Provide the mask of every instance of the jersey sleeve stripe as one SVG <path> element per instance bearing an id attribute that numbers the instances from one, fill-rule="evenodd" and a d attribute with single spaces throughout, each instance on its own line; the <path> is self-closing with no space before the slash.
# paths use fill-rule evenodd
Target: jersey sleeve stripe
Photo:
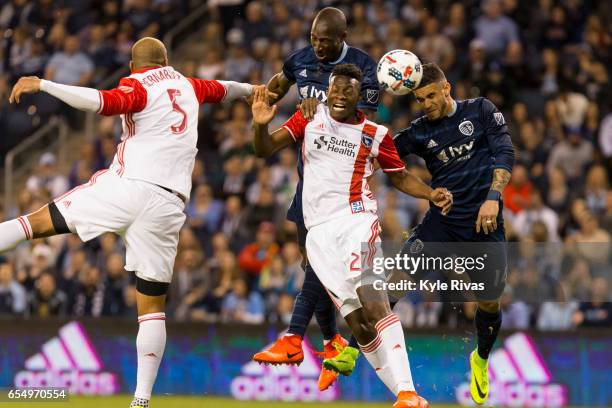
<path id="1" fill-rule="evenodd" d="M 97 112 L 98 114 L 102 113 L 104 106 L 104 99 L 101 91 L 98 91 L 98 95 L 100 104 L 99 108 Z"/>
<path id="2" fill-rule="evenodd" d="M 290 133 L 291 137 L 295 140 L 293 141 L 297 141 L 297 140 L 292 130 L 287 126 L 283 126 L 281 127 L 285 129 Z"/>
<path id="3" fill-rule="evenodd" d="M 404 167 L 388 169 L 383 169 L 383 172 L 387 173 L 390 172 L 399 172 L 404 170 L 405 169 L 405 165 Z"/>

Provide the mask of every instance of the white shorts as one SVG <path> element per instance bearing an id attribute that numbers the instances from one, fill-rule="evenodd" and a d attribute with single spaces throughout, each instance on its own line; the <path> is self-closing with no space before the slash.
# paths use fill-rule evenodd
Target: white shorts
<path id="1" fill-rule="evenodd" d="M 93 175 L 89 182 L 79 186 L 54 200 L 56 205 L 71 231 L 78 234 L 83 241 L 88 241 L 106 232 L 114 232 L 124 237 L 126 248 L 126 270 L 135 272 L 137 276 L 144 280 L 158 282 L 170 282 L 172 277 L 180 230 L 185 221 L 184 204 L 179 197 L 155 185 L 142 181 L 119 177 L 114 171 L 102 170 Z"/>
<path id="2" fill-rule="evenodd" d="M 373 283 L 370 279 L 370 275 L 362 274 L 362 267 L 366 262 L 371 266 L 373 258 L 380 250 L 380 239 L 379 235 L 381 231 L 377 215 L 370 213 L 358 213 L 329 221 L 310 228 L 306 240 L 307 258 L 319 279 L 328 292 L 332 300 L 340 312 L 344 316 L 362 307 L 357 294 L 357 289 L 362 286 Z"/>

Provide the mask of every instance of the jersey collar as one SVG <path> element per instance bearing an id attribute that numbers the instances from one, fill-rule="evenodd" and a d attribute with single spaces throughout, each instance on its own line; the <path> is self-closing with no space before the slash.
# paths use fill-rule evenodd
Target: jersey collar
<path id="1" fill-rule="evenodd" d="M 334 65 L 340 63 L 345 57 L 348 51 L 348 46 L 345 41 L 344 43 L 343 41 L 343 47 L 340 55 L 338 59 L 329 63 L 329 64 Z"/>
<path id="2" fill-rule="evenodd" d="M 131 72 L 131 74 L 142 73 L 146 72 L 150 70 L 162 68 L 162 66 L 156 66 L 154 67 L 150 67 L 144 68 L 137 70 Z"/>
<path id="3" fill-rule="evenodd" d="M 334 122 L 349 125 L 354 126 L 363 124 L 366 118 L 365 119 L 365 114 L 359 110 L 356 111 L 358 122 L 354 124 L 352 123 L 342 122 L 335 119 L 331 116 L 331 113 L 329 113 L 329 116 Z"/>

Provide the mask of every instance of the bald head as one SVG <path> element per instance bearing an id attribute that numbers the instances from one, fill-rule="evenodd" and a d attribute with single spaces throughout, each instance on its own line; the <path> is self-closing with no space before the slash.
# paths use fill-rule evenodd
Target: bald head
<path id="1" fill-rule="evenodd" d="M 316 16 L 313 22 L 313 29 L 317 26 L 321 25 L 326 27 L 330 32 L 336 35 L 340 36 L 346 33 L 347 29 L 347 23 L 346 18 L 344 14 L 340 9 L 332 7 L 326 7 L 319 12 Z"/>
<path id="2" fill-rule="evenodd" d="M 334 61 L 339 57 L 342 51 L 343 45 L 347 35 L 347 24 L 345 15 L 341 10 L 331 7 L 326 7 L 319 12 L 313 22 L 311 33 L 311 41 L 316 57 L 322 61 Z"/>
<path id="3" fill-rule="evenodd" d="M 168 64 L 166 48 L 160 40 L 150 37 L 144 37 L 136 42 L 132 47 L 131 58 L 132 58 L 131 65 L 131 70 L 136 70 L 144 68 L 164 66 Z"/>

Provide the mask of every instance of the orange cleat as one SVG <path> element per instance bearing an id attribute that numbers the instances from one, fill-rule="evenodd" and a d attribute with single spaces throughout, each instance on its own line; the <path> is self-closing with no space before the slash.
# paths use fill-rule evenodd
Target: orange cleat
<path id="1" fill-rule="evenodd" d="M 252 359 L 255 361 L 260 363 L 276 365 L 281 364 L 300 364 L 304 358 L 302 347 L 302 337 L 298 335 L 285 335 L 277 340 L 271 347 L 254 355 Z"/>
<path id="2" fill-rule="evenodd" d="M 401 391 L 397 397 L 397 401 L 393 404 L 393 408 L 428 408 L 429 406 L 428 402 L 422 397 L 417 394 L 416 391 Z"/>
<path id="3" fill-rule="evenodd" d="M 323 355 L 324 359 L 332 358 L 336 357 L 348 344 L 348 341 L 341 336 L 340 334 L 336 334 L 331 340 L 331 341 L 324 345 L 324 350 Z M 338 378 L 338 373 L 327 369 L 323 367 L 320 374 L 318 381 L 318 387 L 320 391 L 323 391 L 330 387 Z"/>

